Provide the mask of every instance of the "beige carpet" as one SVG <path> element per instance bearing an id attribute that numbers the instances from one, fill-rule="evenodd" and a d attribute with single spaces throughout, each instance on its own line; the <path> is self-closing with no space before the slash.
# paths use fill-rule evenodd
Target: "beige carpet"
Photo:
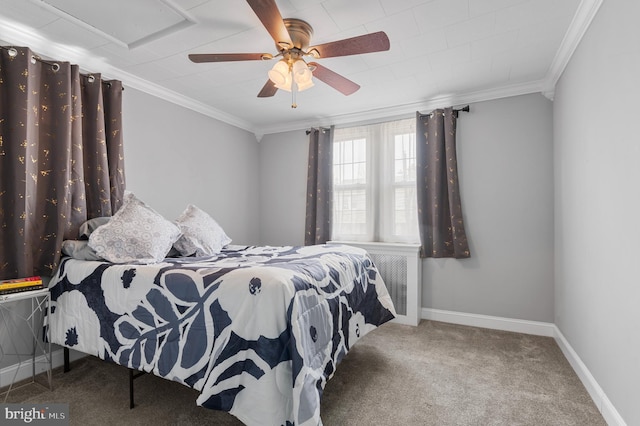
<path id="1" fill-rule="evenodd" d="M 553 339 L 549 338 L 427 321 L 423 321 L 418 327 L 387 324 L 366 336 L 353 347 L 327 385 L 323 396 L 321 416 L 325 425 L 432 425 L 436 426 L 483 425 L 568 425 L 585 426 L 606 424 L 578 378 Z M 71 425 L 242 425 L 232 415 L 195 406 L 196 392 L 179 384 L 148 375 L 135 380 L 136 406 L 132 411 L 128 407 L 128 369 L 87 356 L 73 363 L 71 372 L 64 374 L 58 368 L 54 373 L 54 392 L 44 391 L 32 384 L 10 393 L 8 402 L 69 403 Z"/>

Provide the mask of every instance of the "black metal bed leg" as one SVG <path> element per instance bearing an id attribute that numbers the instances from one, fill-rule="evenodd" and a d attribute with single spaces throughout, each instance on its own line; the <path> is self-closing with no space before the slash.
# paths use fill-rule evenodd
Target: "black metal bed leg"
<path id="1" fill-rule="evenodd" d="M 133 370 L 129 369 L 129 381 L 130 405 L 130 409 L 134 409 L 134 383 L 133 385 L 134 375 Z"/>
<path id="2" fill-rule="evenodd" d="M 145 372 L 143 371 L 139 371 L 135 374 L 133 369 L 129 369 L 129 383 L 130 409 L 133 409 L 135 405 L 134 402 L 134 379 L 135 379 L 145 374 Z"/>
<path id="3" fill-rule="evenodd" d="M 129 391 L 130 409 L 133 409 L 135 405 L 134 402 L 134 385 L 133 381 L 137 378 L 146 373 L 140 371 L 135 374 L 133 369 L 129 369 Z M 63 346 L 63 363 L 64 361 L 63 369 L 64 373 L 70 372 L 70 353 L 69 348 Z"/>
<path id="4" fill-rule="evenodd" d="M 70 371 L 70 355 L 69 348 L 65 347 L 63 347 L 63 355 L 64 361 L 63 372 L 66 373 Z"/>

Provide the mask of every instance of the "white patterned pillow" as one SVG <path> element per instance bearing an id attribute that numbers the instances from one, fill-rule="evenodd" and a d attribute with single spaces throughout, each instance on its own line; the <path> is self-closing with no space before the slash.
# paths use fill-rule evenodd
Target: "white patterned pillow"
<path id="1" fill-rule="evenodd" d="M 216 221 L 205 212 L 193 205 L 188 205 L 184 212 L 176 219 L 176 223 L 179 227 L 182 235 L 174 245 L 181 255 L 188 256 L 195 254 L 197 256 L 210 256 L 219 253 L 221 249 L 232 241 Z"/>
<path id="2" fill-rule="evenodd" d="M 127 192 L 124 198 L 124 204 L 112 217 L 109 222 L 95 229 L 89 236 L 89 246 L 95 250 L 96 254 L 104 259 L 114 263 L 157 263 L 164 259 L 174 243 L 181 235 L 180 230 L 175 224 L 169 221 L 131 193 Z"/>

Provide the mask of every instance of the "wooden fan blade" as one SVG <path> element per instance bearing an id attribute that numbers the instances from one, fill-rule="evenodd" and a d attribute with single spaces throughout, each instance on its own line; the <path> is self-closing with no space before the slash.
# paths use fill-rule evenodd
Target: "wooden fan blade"
<path id="1" fill-rule="evenodd" d="M 381 31 L 364 35 L 323 44 L 311 47 L 308 51 L 313 54 L 313 50 L 317 51 L 319 58 L 324 58 L 344 56 L 390 50 L 390 43 L 386 33 Z"/>
<path id="2" fill-rule="evenodd" d="M 276 43 L 283 48 L 293 47 L 293 43 L 277 6 L 274 0 L 246 0 Z"/>
<path id="3" fill-rule="evenodd" d="M 315 67 L 312 75 L 347 96 L 352 94 L 357 91 L 360 87 L 359 85 L 331 70 L 315 62 L 311 62 L 307 65 Z"/>
<path id="4" fill-rule="evenodd" d="M 276 88 L 274 84 L 271 80 L 267 80 L 267 81 L 261 90 L 258 95 L 258 97 L 270 97 L 274 96 L 278 89 Z"/>
<path id="5" fill-rule="evenodd" d="M 189 54 L 188 56 L 191 61 L 196 63 L 215 62 L 246 61 L 255 60 L 271 59 L 273 55 L 261 53 L 223 53 L 221 54 Z"/>

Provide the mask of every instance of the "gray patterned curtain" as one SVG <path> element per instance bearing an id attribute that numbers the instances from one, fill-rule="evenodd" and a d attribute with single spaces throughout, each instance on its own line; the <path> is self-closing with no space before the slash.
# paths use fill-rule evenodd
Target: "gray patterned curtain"
<path id="1" fill-rule="evenodd" d="M 61 244 L 64 239 L 76 238 L 79 225 L 89 218 L 112 215 L 121 205 L 125 184 L 121 123 L 122 84 L 118 81 L 102 81 L 100 74 L 86 75 L 80 74 L 78 66 L 63 62 L 42 60 L 27 48 L 0 47 L 0 279 L 39 275 L 48 276 L 54 272 L 59 261 Z"/>
<path id="2" fill-rule="evenodd" d="M 457 112 L 450 108 L 436 110 L 427 115 L 417 114 L 416 124 L 418 204 L 419 230 L 421 241 L 421 257 L 438 257 L 467 258 L 470 254 L 464 226 L 458 181 L 456 147 Z"/>
<path id="3" fill-rule="evenodd" d="M 307 189 L 305 235 L 305 245 L 324 244 L 331 238 L 332 207 L 333 163 L 333 127 L 329 129 L 322 129 L 312 128 L 309 132 L 309 151 Z"/>

